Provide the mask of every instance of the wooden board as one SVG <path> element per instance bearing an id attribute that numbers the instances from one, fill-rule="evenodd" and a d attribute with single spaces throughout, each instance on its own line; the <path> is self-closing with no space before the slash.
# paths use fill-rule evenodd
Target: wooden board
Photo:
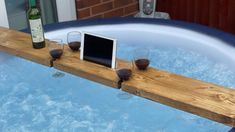
<path id="1" fill-rule="evenodd" d="M 55 68 L 72 74 L 88 79 L 111 87 L 118 88 L 120 87 L 119 80 L 114 69 L 111 69 L 107 67 L 93 63 L 86 61 L 80 60 L 80 52 L 72 52 L 69 48 L 68 46 L 65 46 L 64 54 L 63 54 L 62 58 L 55 61 L 54 60 L 53 67 Z"/>
<path id="2" fill-rule="evenodd" d="M 31 36 L 29 34 L 20 32 L 18 31 L 10 30 L 6 28 L 1 28 L 0 26 L 0 51 L 8 53 L 12 55 L 18 56 L 31 61 L 48 66 L 51 66 L 51 58 L 50 56 L 47 48 L 39 49 L 33 49 L 32 46 Z"/>
<path id="3" fill-rule="evenodd" d="M 135 70 L 131 80 L 122 83 L 122 90 L 151 100 L 156 101 L 181 110 L 186 111 L 206 118 L 228 125 L 235 127 L 235 90 L 230 89 L 212 84 L 196 80 L 181 76 L 177 75 L 151 68 L 146 71 L 141 71 Z"/>
<path id="4" fill-rule="evenodd" d="M 134 70 L 132 78 L 128 81 L 122 83 L 122 90 L 152 100 L 171 106 L 175 108 L 195 114 L 221 123 L 235 127 L 235 90 L 230 89 L 212 84 L 177 75 L 151 68 L 146 71 L 142 71 Z M 106 85 L 116 88 L 120 88 L 120 83 L 115 71 L 115 70 L 108 68 L 104 66 L 85 61 L 80 60 L 79 52 L 72 52 L 66 44 L 64 53 L 61 59 L 54 61 L 52 65 L 51 64 L 52 61 L 47 48 L 39 49 L 33 49 L 30 36 L 29 34 L 11 30 L 4 28 L 0 28 L 0 51 L 6 52 L 10 54 L 14 55 L 48 66 L 54 66 L 55 68 L 81 77 Z M 127 65 L 129 64 L 122 60 L 118 60 L 118 65 Z M 47 41 L 47 44 L 52 42 Z"/>

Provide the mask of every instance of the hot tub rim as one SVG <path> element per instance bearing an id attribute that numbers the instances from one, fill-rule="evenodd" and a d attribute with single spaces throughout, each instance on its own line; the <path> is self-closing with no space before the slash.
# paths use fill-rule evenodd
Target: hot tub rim
<path id="1" fill-rule="evenodd" d="M 198 24 L 194 23 L 185 22 L 185 21 L 174 20 L 156 19 L 146 18 L 120 17 L 114 17 L 112 18 L 98 18 L 94 19 L 78 20 L 69 21 L 44 25 L 44 29 L 45 33 L 57 30 L 65 29 L 69 28 L 73 28 L 89 26 L 94 26 L 111 25 L 130 24 L 144 24 L 159 25 L 173 27 L 180 28 L 193 31 L 196 32 L 212 37 L 216 38 L 230 45 L 235 47 L 235 35 L 232 34 L 218 29 Z M 24 29 L 20 31 L 29 33 L 29 29 Z"/>

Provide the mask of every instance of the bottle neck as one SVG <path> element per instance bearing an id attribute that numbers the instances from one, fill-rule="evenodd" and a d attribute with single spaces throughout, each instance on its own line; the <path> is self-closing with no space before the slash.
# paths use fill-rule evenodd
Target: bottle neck
<path id="1" fill-rule="evenodd" d="M 36 6 L 36 0 L 29 0 L 29 4 L 31 8 L 35 8 Z"/>

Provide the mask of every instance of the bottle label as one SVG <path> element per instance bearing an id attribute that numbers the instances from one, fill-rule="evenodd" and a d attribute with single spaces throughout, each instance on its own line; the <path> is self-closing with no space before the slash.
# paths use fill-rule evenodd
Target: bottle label
<path id="1" fill-rule="evenodd" d="M 33 20 L 29 20 L 30 27 L 31 29 L 32 41 L 36 43 L 44 41 L 44 38 L 42 24 L 41 19 L 37 19 Z"/>

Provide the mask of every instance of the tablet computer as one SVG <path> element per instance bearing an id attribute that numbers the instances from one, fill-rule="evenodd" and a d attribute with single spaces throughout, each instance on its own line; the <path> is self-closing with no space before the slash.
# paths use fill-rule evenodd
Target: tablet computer
<path id="1" fill-rule="evenodd" d="M 92 62 L 106 66 L 114 69 L 116 66 L 116 43 L 117 43 L 116 39 L 114 39 L 99 35 L 91 33 L 84 32 L 82 33 L 81 46 L 80 59 Z"/>

